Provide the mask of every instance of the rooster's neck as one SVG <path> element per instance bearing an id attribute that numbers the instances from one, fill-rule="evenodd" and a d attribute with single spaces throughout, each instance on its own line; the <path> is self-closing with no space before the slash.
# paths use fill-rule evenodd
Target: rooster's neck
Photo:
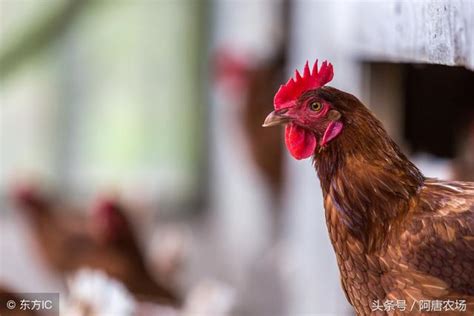
<path id="1" fill-rule="evenodd" d="M 314 155 L 314 163 L 320 179 L 324 196 L 331 199 L 332 204 L 337 212 L 342 225 L 349 233 L 362 242 L 369 249 L 374 249 L 381 245 L 390 231 L 394 229 L 409 211 L 411 203 L 416 200 L 417 192 L 423 183 L 424 178 L 420 171 L 410 162 L 372 114 L 364 108 L 362 112 L 355 116 L 352 121 L 346 122 L 343 132 L 329 144 L 327 148 L 321 152 Z"/>

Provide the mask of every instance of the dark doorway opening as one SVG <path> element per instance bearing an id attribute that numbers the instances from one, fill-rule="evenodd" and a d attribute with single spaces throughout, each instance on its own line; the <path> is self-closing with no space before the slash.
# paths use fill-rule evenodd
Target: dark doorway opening
<path id="1" fill-rule="evenodd" d="M 425 153 L 442 158 L 455 158 L 463 141 L 467 138 L 468 126 L 474 123 L 474 72 L 462 67 L 455 67 L 439 65 L 370 62 L 366 64 L 368 76 L 365 99 L 375 113 L 383 122 L 388 131 L 394 139 L 411 153 Z"/>
<path id="2" fill-rule="evenodd" d="M 427 152 L 440 157 L 451 158 L 455 157 L 461 141 L 466 135 L 468 126 L 474 119 L 474 72 L 461 67 L 452 67 L 437 65 L 405 65 L 404 78 L 405 95 L 404 100 L 404 137 L 413 152 Z"/>

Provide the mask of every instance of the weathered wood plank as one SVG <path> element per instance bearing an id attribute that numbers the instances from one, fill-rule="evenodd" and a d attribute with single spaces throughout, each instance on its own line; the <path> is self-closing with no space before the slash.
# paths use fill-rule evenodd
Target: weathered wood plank
<path id="1" fill-rule="evenodd" d="M 461 65 L 474 70 L 474 0 L 407 1 L 390 0 L 377 2 L 373 1 L 358 3 L 354 11 L 353 19 L 357 51 L 358 55 L 362 57 L 381 60 L 436 63 L 450 65 Z"/>

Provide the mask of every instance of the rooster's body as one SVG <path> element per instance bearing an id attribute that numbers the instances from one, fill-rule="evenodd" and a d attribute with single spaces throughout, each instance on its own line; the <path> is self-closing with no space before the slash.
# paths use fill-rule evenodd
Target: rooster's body
<path id="1" fill-rule="evenodd" d="M 328 230 L 336 255 L 341 275 L 342 286 L 349 301 L 359 315 L 448 312 L 461 313 L 464 309 L 474 311 L 474 183 L 460 182 L 449 182 L 425 178 L 421 173 L 405 156 L 387 134 L 381 124 L 363 104 L 353 96 L 333 88 L 322 86 L 332 79 L 332 66 L 323 63 L 319 75 L 316 68 L 311 75 L 307 68 L 304 75 L 282 87 L 275 97 L 275 110 L 267 119 L 264 126 L 287 123 L 286 142 L 293 156 L 298 159 L 312 156 L 322 187 Z"/>
<path id="2" fill-rule="evenodd" d="M 450 182 L 424 178 L 420 172 L 400 151 L 387 135 L 377 120 L 360 104 L 350 104 L 351 109 L 361 108 L 360 121 L 350 126 L 322 152 L 313 157 L 320 178 L 324 196 L 327 226 L 336 254 L 341 276 L 342 285 L 350 302 L 360 314 L 370 314 L 376 307 L 377 301 L 381 304 L 388 301 L 404 301 L 406 305 L 405 311 L 419 311 L 419 302 L 429 300 L 474 300 L 474 183 Z M 349 101 L 358 102 L 355 98 L 341 93 Z M 360 140 L 358 144 L 353 143 L 353 136 Z"/>

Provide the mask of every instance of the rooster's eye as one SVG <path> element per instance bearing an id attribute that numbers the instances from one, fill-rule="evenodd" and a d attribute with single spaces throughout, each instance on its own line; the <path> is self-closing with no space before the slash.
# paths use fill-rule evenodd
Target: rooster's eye
<path id="1" fill-rule="evenodd" d="M 323 106 L 322 107 L 322 103 L 314 101 L 315 102 L 311 102 L 309 108 L 313 111 L 319 111 L 321 110 Z"/>

